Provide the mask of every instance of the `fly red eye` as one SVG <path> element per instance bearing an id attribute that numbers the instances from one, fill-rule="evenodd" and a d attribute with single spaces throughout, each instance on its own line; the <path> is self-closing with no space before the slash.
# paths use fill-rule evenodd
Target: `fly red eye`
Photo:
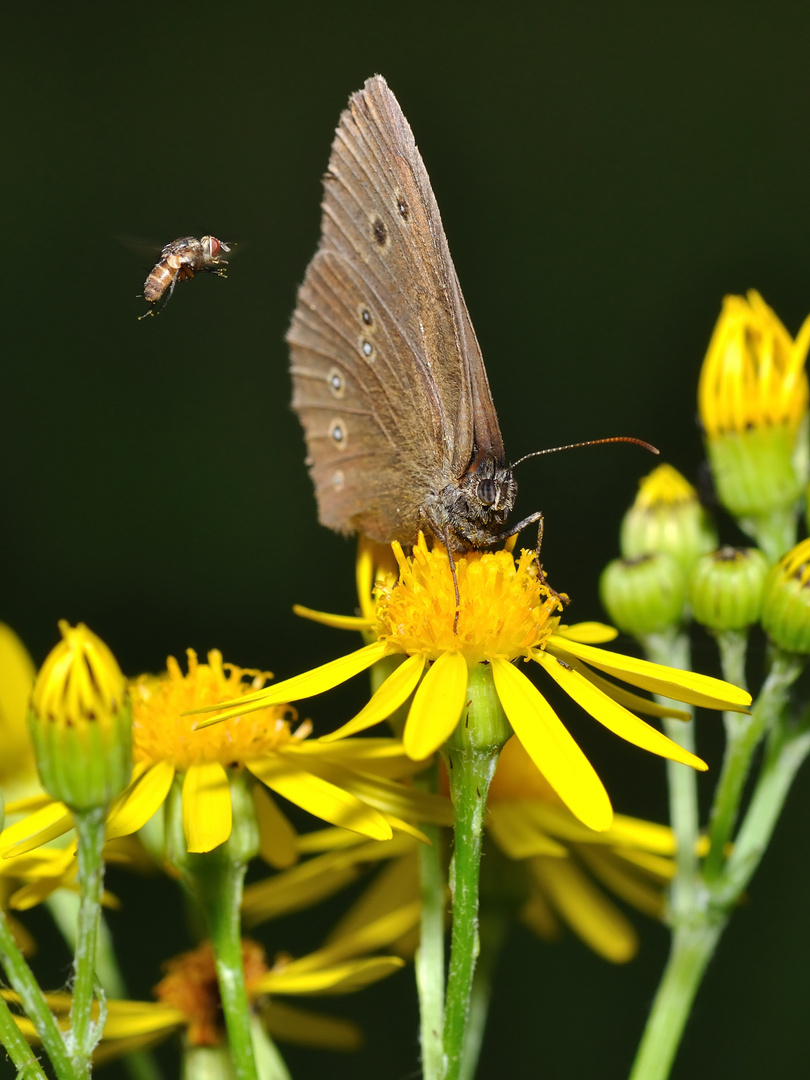
<path id="1" fill-rule="evenodd" d="M 216 257 L 220 249 L 220 242 L 215 237 L 211 237 L 210 240 L 211 256 Z"/>

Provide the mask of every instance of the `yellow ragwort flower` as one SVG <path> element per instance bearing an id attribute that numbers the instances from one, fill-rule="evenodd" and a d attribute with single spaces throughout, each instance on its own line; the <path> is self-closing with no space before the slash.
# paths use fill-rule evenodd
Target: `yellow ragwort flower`
<path id="1" fill-rule="evenodd" d="M 132 685 L 134 758 L 133 780 L 112 808 L 107 821 L 107 838 L 129 835 L 142 827 L 163 805 L 176 781 L 182 784 L 183 824 L 189 852 L 207 852 L 227 840 L 232 829 L 231 777 L 245 769 L 258 783 L 251 788 L 260 831 L 262 856 L 274 866 L 287 866 L 296 859 L 295 831 L 266 788 L 325 820 L 376 840 L 391 839 L 393 828 L 422 836 L 409 822 L 420 818 L 446 820 L 451 812 L 445 800 L 413 791 L 392 779 L 413 773 L 414 767 L 395 739 L 351 740 L 335 746 L 307 737 L 312 727 L 308 721 L 292 729 L 295 714 L 285 701 L 259 707 L 248 715 L 234 715 L 224 726 L 197 732 L 187 712 L 217 705 L 243 695 L 249 700 L 263 686 L 268 674 L 223 663 L 221 653 L 211 650 L 207 664 L 200 664 L 193 650 L 188 650 L 188 674 L 184 674 L 174 657 L 169 658 L 165 677 L 143 676 Z M 73 821 L 61 803 L 40 803 L 42 809 L 5 830 L 0 839 L 0 853 L 21 854 L 70 829 Z M 36 801 L 28 800 L 28 809 L 35 809 Z"/>
<path id="2" fill-rule="evenodd" d="M 713 550 L 717 545 L 717 533 L 713 523 L 699 501 L 695 488 L 671 465 L 664 463 L 653 470 L 640 481 L 638 495 L 622 520 L 620 541 L 621 555 L 627 560 L 654 554 L 665 553 L 673 557 L 687 574 L 700 556 Z"/>
<path id="3" fill-rule="evenodd" d="M 810 341 L 810 319 L 806 320 L 794 341 L 775 313 L 755 290 L 750 290 L 746 297 L 729 295 L 724 298 L 722 311 L 714 330 L 701 371 L 698 393 L 699 414 L 708 439 L 732 433 L 742 434 L 754 428 L 783 425 L 795 432 L 807 411 L 809 390 L 804 365 Z"/>
<path id="4" fill-rule="evenodd" d="M 58 624 L 63 638 L 49 653 L 37 675 L 31 695 L 29 726 L 40 779 L 47 793 L 77 812 L 106 808 L 127 787 L 132 773 L 131 707 L 126 683 L 115 658 L 106 644 L 83 624 L 72 627 L 63 619 Z"/>
<path id="5" fill-rule="evenodd" d="M 0 786 L 7 801 L 22 790 L 35 786 L 36 778 L 36 767 L 27 722 L 27 713 L 35 672 L 33 662 L 19 638 L 10 627 L 0 622 L 0 747 Z"/>
<path id="6" fill-rule="evenodd" d="M 534 552 L 524 551 L 516 561 L 510 551 L 466 553 L 455 557 L 460 601 L 457 628 L 455 594 L 447 553 L 440 544 L 430 551 L 422 536 L 410 558 L 393 544 L 401 575 L 396 585 L 379 588 L 374 618 L 346 619 L 298 609 L 323 623 L 374 631 L 376 640 L 356 652 L 252 695 L 202 723 L 209 724 L 250 708 L 261 708 L 280 700 L 295 700 L 324 692 L 387 657 L 403 658 L 357 717 L 322 740 L 340 739 L 385 720 L 413 695 L 403 735 L 405 750 L 415 761 L 427 758 L 451 736 L 466 706 L 469 669 L 480 662 L 491 665 L 495 688 L 506 717 L 533 761 L 571 811 L 592 829 L 608 829 L 612 818 L 611 804 L 600 779 L 551 706 L 515 662 L 533 661 L 564 691 L 605 727 L 639 747 L 702 770 L 707 766 L 636 716 L 633 710 L 649 715 L 674 714 L 603 679 L 602 672 L 646 690 L 695 705 L 744 711 L 751 701 L 749 694 L 715 678 L 677 670 L 596 648 L 593 643 L 613 640 L 616 631 L 599 624 L 560 625 L 560 600 L 539 577 Z"/>
<path id="7" fill-rule="evenodd" d="M 362 1035 L 353 1023 L 293 1008 L 276 1000 L 276 996 L 338 995 L 357 991 L 403 968 L 403 960 L 391 955 L 367 955 L 386 944 L 386 937 L 399 929 L 389 918 L 387 926 L 380 922 L 372 931 L 343 936 L 314 953 L 295 959 L 283 954 L 270 967 L 260 944 L 244 939 L 242 953 L 248 999 L 269 1035 L 289 1042 L 335 1050 L 356 1050 Z M 108 1000 L 101 1043 L 94 1053 L 94 1063 L 101 1064 L 162 1041 L 176 1032 L 184 1031 L 189 1048 L 223 1046 L 226 1040 L 213 953 L 210 943 L 206 942 L 166 963 L 166 975 L 154 989 L 158 1002 Z M 72 998 L 68 993 L 47 994 L 45 998 L 61 1025 L 67 1027 Z M 18 1015 L 15 1020 L 28 1041 L 37 1044 L 37 1033 L 29 1020 Z M 10 991 L 2 992 L 5 999 L 17 1005 L 18 997 Z M 98 1005 L 94 1003 L 94 1018 L 98 1018 Z"/>
<path id="8" fill-rule="evenodd" d="M 746 298 L 727 295 L 701 370 L 698 394 L 699 415 L 705 432 L 707 451 L 719 500 L 735 516 L 748 534 L 755 536 L 773 563 L 795 540 L 794 508 L 808 479 L 808 381 L 804 366 L 810 342 L 810 318 L 806 319 L 795 341 L 757 292 L 751 290 Z"/>

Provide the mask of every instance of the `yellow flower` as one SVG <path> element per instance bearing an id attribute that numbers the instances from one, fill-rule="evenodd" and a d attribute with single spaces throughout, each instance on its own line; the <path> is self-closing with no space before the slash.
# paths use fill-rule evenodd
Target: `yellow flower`
<path id="1" fill-rule="evenodd" d="M 454 587 L 446 552 L 440 545 L 430 551 L 422 537 L 409 558 L 396 543 L 393 547 L 401 574 L 396 585 L 380 587 L 374 618 L 344 619 L 298 609 L 322 622 L 374 631 L 376 640 L 359 650 L 316 669 L 250 695 L 205 721 L 205 725 L 283 700 L 296 700 L 326 691 L 388 656 L 402 659 L 357 717 L 322 740 L 340 739 L 386 719 L 413 695 L 403 736 L 405 750 L 415 761 L 428 757 L 452 734 L 466 705 L 469 668 L 482 662 L 491 665 L 495 688 L 506 717 L 533 761 L 566 805 L 587 826 L 601 830 L 610 827 L 613 809 L 600 779 L 548 702 L 514 661 L 535 662 L 564 692 L 608 729 L 642 748 L 702 770 L 707 766 L 637 717 L 632 710 L 654 716 L 685 714 L 663 709 L 609 682 L 602 672 L 641 688 L 694 705 L 742 711 L 751 703 L 748 693 L 719 680 L 594 648 L 594 644 L 615 638 L 613 629 L 592 622 L 568 627 L 560 624 L 560 601 L 538 577 L 534 553 L 524 551 L 516 561 L 510 552 L 471 552 L 456 558 L 460 602 L 457 629 Z"/>
<path id="2" fill-rule="evenodd" d="M 48 794 L 78 812 L 106 808 L 128 785 L 132 772 L 131 708 L 126 683 L 115 658 L 105 643 L 82 623 L 73 628 L 63 619 L 58 624 L 63 638 L 47 656 L 36 678 L 31 697 L 29 724 L 40 780 Z"/>
<path id="3" fill-rule="evenodd" d="M 809 390 L 804 365 L 810 341 L 810 318 L 806 319 L 795 341 L 757 292 L 751 290 L 746 298 L 727 295 L 702 367 L 698 393 L 699 414 L 705 431 L 708 455 L 718 497 L 749 535 L 753 535 L 773 563 L 795 540 L 794 508 L 808 477 L 807 419 Z"/>
<path id="4" fill-rule="evenodd" d="M 359 1030 L 350 1022 L 310 1013 L 275 1001 L 276 996 L 336 995 L 357 991 L 399 970 L 404 965 L 400 957 L 368 955 L 382 945 L 390 928 L 379 925 L 348 936 L 298 960 L 283 954 L 269 967 L 260 944 L 243 940 L 243 961 L 248 997 L 263 1026 L 274 1037 L 295 1043 L 339 1050 L 355 1050 L 362 1040 Z M 112 1000 L 106 1002 L 107 1016 L 101 1042 L 94 1055 L 96 1065 L 157 1043 L 179 1031 L 184 1031 L 189 1047 L 222 1046 L 226 1039 L 211 945 L 207 942 L 166 964 L 166 975 L 155 989 L 158 1003 Z M 72 1000 L 70 994 L 46 994 L 47 1002 L 62 1026 L 66 1027 Z M 16 1017 L 18 1026 L 30 1042 L 38 1041 L 32 1023 L 23 1017 Z M 7 991 L 2 993 L 7 1001 L 18 1003 L 16 995 Z M 98 1004 L 94 1004 L 94 1019 L 98 1016 Z"/>
<path id="5" fill-rule="evenodd" d="M 36 767 L 27 725 L 27 711 L 35 673 L 34 665 L 24 646 L 13 630 L 0 622 L 0 743 L 2 750 L 0 757 L 0 787 L 7 799 L 15 792 L 34 785 L 36 778 Z"/>
<path id="6" fill-rule="evenodd" d="M 709 440 L 732 432 L 741 434 L 758 427 L 783 425 L 795 432 L 807 411 L 808 403 L 808 383 L 804 365 L 810 341 L 810 319 L 806 320 L 794 342 L 774 312 L 754 289 L 746 297 L 725 296 L 723 308 L 712 336 L 700 376 L 698 399 L 700 418 Z"/>
<path id="7" fill-rule="evenodd" d="M 699 502 L 696 490 L 674 467 L 666 463 L 657 467 L 640 481 L 636 499 L 622 520 L 620 545 L 623 558 L 629 560 L 652 554 L 665 553 L 673 557 L 687 574 L 700 556 L 713 550 L 717 545 L 717 532 L 711 520 Z"/>
<path id="8" fill-rule="evenodd" d="M 199 664 L 194 650 L 188 650 L 188 675 L 170 656 L 165 677 L 142 676 L 132 685 L 134 758 L 132 782 L 112 807 L 107 822 L 107 838 L 129 835 L 142 827 L 165 802 L 175 782 L 182 785 L 183 823 L 189 852 L 207 852 L 227 840 L 232 830 L 231 779 L 244 770 L 260 783 L 251 788 L 261 835 L 261 853 L 273 866 L 287 866 L 296 859 L 295 832 L 285 815 L 268 793 L 267 788 L 326 821 L 378 840 L 391 839 L 393 828 L 422 836 L 407 819 L 447 819 L 450 811 L 446 801 L 413 791 L 391 780 L 413 772 L 415 768 L 394 739 L 352 740 L 334 746 L 307 739 L 311 725 L 306 721 L 293 732 L 290 721 L 295 715 L 285 702 L 261 707 L 247 716 L 236 715 L 219 729 L 197 732 L 184 713 L 258 691 L 268 675 L 223 663 L 219 651 L 210 651 L 207 664 Z M 5 856 L 23 853 L 70 829 L 73 821 L 62 803 L 28 799 L 25 809 L 42 808 L 4 831 L 0 839 L 0 850 Z"/>
<path id="9" fill-rule="evenodd" d="M 499 908 L 511 906 L 520 920 L 545 940 L 559 938 L 564 924 L 598 955 L 616 964 L 630 960 L 638 950 L 637 934 L 631 923 L 606 893 L 610 892 L 653 919 L 664 914 L 664 888 L 674 875 L 675 839 L 669 827 L 617 814 L 610 829 L 599 833 L 586 828 L 570 813 L 525 752 L 518 739 L 512 737 L 503 748 L 489 792 L 487 834 L 502 854 L 499 859 L 491 847 L 482 864 L 482 914 L 497 891 Z M 368 867 L 382 861 L 388 864 L 335 930 L 335 935 L 398 914 L 402 936 L 390 943 L 396 953 L 411 957 L 416 947 L 421 906 L 416 842 L 404 835 L 387 845 L 372 844 L 337 828 L 300 837 L 301 851 L 320 853 L 290 869 L 246 887 L 242 915 L 252 926 L 292 908 L 303 908 L 349 885 Z"/>

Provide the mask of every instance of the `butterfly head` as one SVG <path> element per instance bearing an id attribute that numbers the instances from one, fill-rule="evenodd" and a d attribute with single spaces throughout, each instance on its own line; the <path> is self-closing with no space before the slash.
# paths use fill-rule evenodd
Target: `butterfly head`
<path id="1" fill-rule="evenodd" d="M 425 512 L 433 530 L 438 537 L 449 537 L 452 546 L 456 551 L 488 546 L 501 531 L 514 504 L 517 488 L 511 468 L 487 454 L 477 455 L 460 478 L 447 486 L 426 502 Z"/>

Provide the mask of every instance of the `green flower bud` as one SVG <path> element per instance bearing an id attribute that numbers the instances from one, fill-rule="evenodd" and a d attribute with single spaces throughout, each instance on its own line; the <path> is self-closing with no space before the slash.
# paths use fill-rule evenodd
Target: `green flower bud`
<path id="1" fill-rule="evenodd" d="M 690 601 L 695 621 L 714 631 L 742 630 L 758 621 L 761 612 L 763 587 L 769 564 L 763 553 L 755 548 L 741 549 L 726 546 L 699 559 L 693 571 L 690 584 Z"/>
<path id="2" fill-rule="evenodd" d="M 762 611 L 762 624 L 772 641 L 784 651 L 810 655 L 810 539 L 803 541 L 786 554 L 771 570 L 765 582 Z"/>
<path id="3" fill-rule="evenodd" d="M 667 464 L 662 464 L 641 480 L 635 502 L 625 516 L 621 526 L 620 547 L 623 558 L 631 560 L 643 555 L 661 552 L 672 556 L 687 574 L 700 556 L 714 549 L 718 541 L 714 524 L 698 500 L 696 491 L 677 470 Z"/>
<path id="4" fill-rule="evenodd" d="M 600 581 L 600 596 L 611 621 L 621 630 L 636 637 L 659 633 L 678 625 L 682 618 L 686 600 L 686 576 L 672 555 L 660 553 L 653 555 L 647 555 L 631 560 L 614 560 L 603 571 Z"/>
<path id="5" fill-rule="evenodd" d="M 749 534 L 767 542 L 766 552 L 772 560 L 778 557 L 795 536 L 794 509 L 808 478 L 808 380 L 803 367 L 810 343 L 810 319 L 805 321 L 795 341 L 757 292 L 751 290 L 746 298 L 727 295 L 701 370 L 698 397 L 699 414 L 704 429 L 707 452 L 719 500 Z"/>
<path id="6" fill-rule="evenodd" d="M 131 708 L 125 680 L 112 653 L 102 641 L 82 624 L 72 629 L 64 620 L 58 623 L 63 639 L 48 655 L 36 679 L 32 693 L 29 723 L 40 779 L 44 788 L 53 798 L 63 802 L 73 811 L 80 812 L 106 807 L 127 787 L 132 770 Z"/>

